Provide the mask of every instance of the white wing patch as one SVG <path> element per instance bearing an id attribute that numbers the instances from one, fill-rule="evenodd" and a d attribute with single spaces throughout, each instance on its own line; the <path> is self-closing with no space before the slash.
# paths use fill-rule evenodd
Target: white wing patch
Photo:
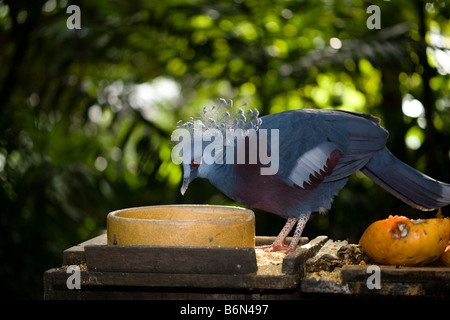
<path id="1" fill-rule="evenodd" d="M 339 159 L 343 154 L 333 143 L 328 141 L 320 144 L 312 149 L 306 152 L 298 158 L 296 163 L 290 173 L 289 178 L 293 183 L 295 187 L 306 189 L 312 189 L 322 182 L 325 177 L 331 174 Z"/>

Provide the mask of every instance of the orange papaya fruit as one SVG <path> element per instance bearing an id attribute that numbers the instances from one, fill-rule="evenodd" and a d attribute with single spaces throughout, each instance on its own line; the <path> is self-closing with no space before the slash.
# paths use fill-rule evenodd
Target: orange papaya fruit
<path id="1" fill-rule="evenodd" d="M 440 258 L 444 252 L 450 239 L 450 218 L 444 218 L 438 214 L 438 218 L 413 220 L 404 216 L 390 215 L 387 219 L 376 221 L 369 226 L 364 232 L 359 241 L 363 251 L 377 263 L 381 264 L 413 266 L 418 265 L 426 265 Z"/>
<path id="2" fill-rule="evenodd" d="M 444 265 L 449 266 L 450 266 L 450 242 L 449 242 L 446 248 L 440 258 L 440 260 Z"/>

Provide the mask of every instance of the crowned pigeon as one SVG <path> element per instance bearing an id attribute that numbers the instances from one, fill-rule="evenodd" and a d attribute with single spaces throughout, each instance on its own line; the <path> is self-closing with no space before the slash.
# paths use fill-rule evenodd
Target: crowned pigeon
<path id="1" fill-rule="evenodd" d="M 230 102 L 225 103 L 222 99 L 220 106 L 209 110 L 205 107 L 199 121 L 192 118 L 186 123 L 178 122 L 178 128 L 191 133 L 189 147 L 182 150 L 183 157 L 183 181 L 181 191 L 183 195 L 191 182 L 198 177 L 207 179 L 228 197 L 251 208 L 256 208 L 285 217 L 287 222 L 269 249 L 273 251 L 287 249 L 286 254 L 295 250 L 306 223 L 313 212 L 324 212 L 330 208 L 333 198 L 344 186 L 351 175 L 359 170 L 383 188 L 412 207 L 422 210 L 432 210 L 450 204 L 450 185 L 430 178 L 397 159 L 385 146 L 389 133 L 380 126 L 380 119 L 367 114 L 338 110 L 310 109 L 292 110 L 260 117 L 257 110 L 231 112 Z M 284 246 L 285 238 L 297 223 L 290 246 Z M 196 138 L 195 128 L 201 129 Z"/>

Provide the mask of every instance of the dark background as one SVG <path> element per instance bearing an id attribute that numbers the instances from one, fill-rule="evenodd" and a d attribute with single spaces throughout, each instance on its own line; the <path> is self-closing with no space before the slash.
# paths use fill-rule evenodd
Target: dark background
<path id="1" fill-rule="evenodd" d="M 250 0 L 178 1 L 108 0 L 86 1 L 48 0 L 20 1 L 0 0 L 0 290 L 2 299 L 42 299 L 42 278 L 44 270 L 61 265 L 63 250 L 104 232 L 108 211 L 135 206 L 180 203 L 199 203 L 237 205 L 223 195 L 205 180 L 195 180 L 183 198 L 180 193 L 181 168 L 170 161 L 170 135 L 179 119 L 186 119 L 202 110 L 203 106 L 217 104 L 220 97 L 233 99 L 236 106 L 245 102 L 259 110 L 262 115 L 296 108 L 336 108 L 369 113 L 382 118 L 382 124 L 390 133 L 388 148 L 402 160 L 441 181 L 450 181 L 450 83 L 448 75 L 450 71 L 450 6 L 444 1 L 293 0 L 289 1 Z M 434 216 L 434 212 L 426 214 L 410 208 L 360 174 L 355 174 L 339 194 L 329 213 L 312 217 L 303 234 L 310 237 L 324 234 L 334 239 L 356 242 L 369 223 L 398 213 L 413 218 Z M 257 235 L 277 235 L 285 223 L 281 217 L 256 211 Z M 81 29 L 68 29 L 66 7 L 77 4 L 81 11 Z M 371 14 L 365 11 L 372 4 L 380 7 L 381 29 L 369 29 L 366 23 Z M 411 115 L 406 99 L 414 100 L 419 112 Z"/>

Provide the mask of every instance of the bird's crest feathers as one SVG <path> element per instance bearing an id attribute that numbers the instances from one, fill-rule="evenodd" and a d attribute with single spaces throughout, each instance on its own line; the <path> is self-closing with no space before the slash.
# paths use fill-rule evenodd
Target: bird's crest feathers
<path id="1" fill-rule="evenodd" d="M 199 117 L 191 117 L 184 124 L 182 120 L 178 121 L 177 128 L 184 128 L 192 132 L 195 125 L 199 125 L 205 130 L 211 129 L 218 130 L 225 138 L 227 130 L 232 130 L 237 131 L 239 128 L 245 136 L 250 129 L 258 130 L 262 122 L 261 118 L 259 118 L 259 112 L 255 107 L 253 110 L 247 107 L 247 103 L 236 110 L 233 106 L 233 101 L 221 98 L 219 106 L 204 107 L 203 111 Z"/>

